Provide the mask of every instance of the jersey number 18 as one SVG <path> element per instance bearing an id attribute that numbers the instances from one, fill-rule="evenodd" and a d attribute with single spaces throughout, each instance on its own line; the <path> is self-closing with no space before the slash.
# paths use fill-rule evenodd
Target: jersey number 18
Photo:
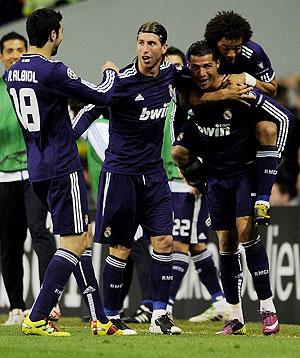
<path id="1" fill-rule="evenodd" d="M 10 88 L 10 95 L 12 96 L 17 116 L 24 128 L 31 132 L 40 131 L 40 117 L 38 104 L 37 99 L 35 92 L 32 88 L 21 88 L 19 92 L 19 96 L 18 96 L 15 88 Z"/>

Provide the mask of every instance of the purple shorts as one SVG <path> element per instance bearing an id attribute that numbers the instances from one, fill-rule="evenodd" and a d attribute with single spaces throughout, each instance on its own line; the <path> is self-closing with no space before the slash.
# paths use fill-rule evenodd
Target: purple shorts
<path id="1" fill-rule="evenodd" d="M 208 212 L 206 197 L 205 195 L 195 195 L 191 192 L 192 188 L 182 181 L 172 181 L 169 183 L 172 193 L 174 216 L 173 237 L 175 241 L 177 241 L 188 244 L 207 243 L 208 241 L 208 233 L 210 225 L 210 220 Z"/>
<path id="2" fill-rule="evenodd" d="M 256 187 L 255 170 L 249 170 L 231 177 L 216 177 L 210 176 L 207 180 L 208 189 L 207 192 L 209 212 L 210 213 L 212 229 L 215 230 L 230 230 L 236 228 L 236 217 L 253 216 L 254 204 L 256 197 Z"/>
<path id="3" fill-rule="evenodd" d="M 42 202 L 48 209 L 50 211 L 53 224 L 53 233 L 58 234 L 62 236 L 80 234 L 86 231 L 89 222 L 88 209 L 88 204 L 85 179 L 82 170 L 59 177 L 39 182 L 31 182 L 34 191 Z"/>
<path id="4" fill-rule="evenodd" d="M 172 201 L 171 194 L 166 175 L 162 171 L 146 175 L 126 175 L 107 172 L 103 171 L 100 177 L 96 218 L 95 241 L 106 244 L 114 245 L 118 244 L 130 248 L 139 224 L 141 225 L 145 234 L 149 237 L 153 236 L 172 235 Z"/>

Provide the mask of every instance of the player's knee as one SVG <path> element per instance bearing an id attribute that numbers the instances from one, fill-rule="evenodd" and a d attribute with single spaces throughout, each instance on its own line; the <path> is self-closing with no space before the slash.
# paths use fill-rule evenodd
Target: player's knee
<path id="1" fill-rule="evenodd" d="M 189 245 L 185 243 L 183 243 L 179 241 L 173 241 L 173 251 L 179 252 L 187 254 L 189 251 Z"/>
<path id="2" fill-rule="evenodd" d="M 60 241 L 60 247 L 69 251 L 70 251 L 80 257 L 86 248 L 88 247 L 87 242 L 87 238 L 88 232 L 83 232 L 83 233 L 79 235 L 75 235 L 61 236 Z"/>
<path id="3" fill-rule="evenodd" d="M 167 236 L 162 236 L 152 237 L 151 240 L 153 248 L 155 251 L 161 253 L 170 252 L 172 251 L 173 243 L 173 237 L 170 235 L 165 235 Z"/>
<path id="4" fill-rule="evenodd" d="M 86 239 L 87 247 L 92 247 L 93 244 L 93 240 L 92 225 L 90 224 L 89 223 L 88 228 Z"/>
<path id="5" fill-rule="evenodd" d="M 171 150 L 171 154 L 174 161 L 177 166 L 181 167 L 189 163 L 190 158 L 189 151 L 189 150 L 179 145 L 175 145 L 177 146 L 173 146 Z"/>
<path id="6" fill-rule="evenodd" d="M 114 246 L 110 246 L 109 249 L 109 254 L 123 260 L 127 260 L 127 259 L 130 254 L 131 249 L 128 248 L 124 246 L 120 245 L 116 245 Z"/>
<path id="7" fill-rule="evenodd" d="M 237 250 L 238 248 L 238 246 L 230 242 L 220 242 L 219 240 L 219 250 L 222 252 L 232 252 Z"/>
<path id="8" fill-rule="evenodd" d="M 238 239 L 239 243 L 242 243 L 250 241 L 252 239 L 254 230 L 253 220 L 252 217 L 248 216 L 243 216 L 245 217 L 241 217 L 237 218 L 236 223 L 238 234 Z"/>
<path id="9" fill-rule="evenodd" d="M 219 244 L 219 250 L 223 252 L 229 252 L 236 251 L 238 248 L 238 236 L 235 230 L 233 231 L 217 231 L 218 240 Z"/>
<path id="10" fill-rule="evenodd" d="M 199 244 L 191 245 L 190 250 L 191 254 L 196 254 L 203 251 L 207 248 L 207 244 L 205 243 L 197 243 Z"/>
<path id="11" fill-rule="evenodd" d="M 260 145 L 276 145 L 277 133 L 277 127 L 275 123 L 270 122 L 266 121 L 263 121 L 256 124 L 256 136 L 258 141 Z"/>

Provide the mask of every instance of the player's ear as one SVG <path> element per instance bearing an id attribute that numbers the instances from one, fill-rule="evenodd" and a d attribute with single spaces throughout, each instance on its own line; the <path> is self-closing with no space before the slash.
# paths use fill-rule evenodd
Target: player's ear
<path id="1" fill-rule="evenodd" d="M 57 34 L 55 30 L 52 30 L 49 37 L 51 42 L 54 42 L 57 37 Z"/>
<path id="2" fill-rule="evenodd" d="M 217 70 L 219 68 L 220 64 L 220 60 L 219 59 L 216 61 L 217 65 Z"/>
<path id="3" fill-rule="evenodd" d="M 168 48 L 168 45 L 166 44 L 165 43 L 162 47 L 162 54 L 164 55 L 166 52 Z"/>

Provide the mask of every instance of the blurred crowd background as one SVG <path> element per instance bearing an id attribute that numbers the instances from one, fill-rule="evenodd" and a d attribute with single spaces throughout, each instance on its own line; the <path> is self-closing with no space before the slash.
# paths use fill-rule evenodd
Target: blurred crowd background
<path id="1" fill-rule="evenodd" d="M 72 4 L 85 0 L 0 0 L 0 26 L 11 21 L 13 21 L 29 15 L 34 11 L 39 8 L 48 7 L 54 7 L 66 4 Z"/>

